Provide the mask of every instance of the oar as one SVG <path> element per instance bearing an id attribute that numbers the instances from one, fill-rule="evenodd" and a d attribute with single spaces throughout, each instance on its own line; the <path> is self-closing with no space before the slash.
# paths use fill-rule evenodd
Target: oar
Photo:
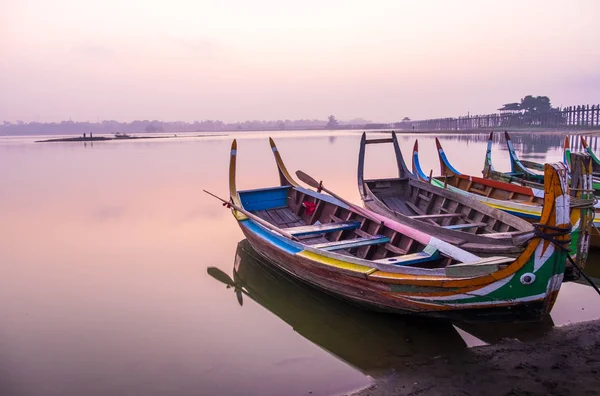
<path id="1" fill-rule="evenodd" d="M 207 269 L 207 273 L 214 278 L 219 281 L 227 285 L 227 286 L 234 287 L 235 283 L 231 277 L 218 268 L 216 267 L 208 267 Z"/>
<path id="2" fill-rule="evenodd" d="M 206 190 L 202 190 L 206 193 L 223 202 L 227 204 L 234 209 L 242 213 L 249 218 L 265 227 L 274 231 L 285 237 L 293 240 L 298 242 L 298 238 L 266 221 L 255 215 L 236 205 L 230 201 L 227 201 L 210 192 Z"/>
<path id="3" fill-rule="evenodd" d="M 243 298 L 242 293 L 245 293 L 241 287 L 237 286 L 235 282 L 231 279 L 232 278 L 217 267 L 207 267 L 207 273 L 215 279 L 227 285 L 227 288 L 234 287 L 234 291 L 236 295 L 238 302 L 241 307 L 243 304 Z"/>

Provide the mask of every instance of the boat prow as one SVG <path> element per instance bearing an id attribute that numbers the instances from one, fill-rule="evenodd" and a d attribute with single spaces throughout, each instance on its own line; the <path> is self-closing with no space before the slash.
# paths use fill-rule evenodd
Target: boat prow
<path id="1" fill-rule="evenodd" d="M 543 183 L 543 175 L 533 172 L 531 169 L 544 172 L 544 165 L 532 161 L 520 160 L 516 153 L 511 139 L 507 131 L 504 131 L 505 138 L 510 157 L 512 173 L 521 177 L 526 180 L 534 181 L 536 182 Z"/>
<path id="2" fill-rule="evenodd" d="M 505 130 L 505 136 L 511 163 L 511 172 L 504 172 L 496 171 L 492 165 L 491 156 L 493 141 L 493 132 L 491 132 L 488 141 L 484 166 L 482 173 L 484 178 L 491 179 L 507 183 L 515 183 L 535 189 L 543 190 L 543 174 L 538 174 L 529 170 L 528 167 L 534 169 L 544 171 L 543 165 L 528 161 L 521 161 L 515 153 L 513 144 L 507 132 Z"/>
<path id="3" fill-rule="evenodd" d="M 419 180 L 427 182 L 429 181 L 429 178 L 422 169 L 420 164 L 418 148 L 418 139 L 415 139 L 414 148 L 413 146 L 412 163 L 412 172 Z"/>
<path id="4" fill-rule="evenodd" d="M 461 172 L 460 172 L 450 164 L 448 160 L 444 150 L 437 136 L 435 139 L 438 156 L 440 164 L 440 171 L 442 176 L 448 176 L 461 175 Z"/>
<path id="5" fill-rule="evenodd" d="M 563 162 L 566 166 L 569 173 L 571 172 L 571 153 L 570 148 L 569 137 L 565 136 L 564 140 L 563 149 Z"/>
<path id="6" fill-rule="evenodd" d="M 486 149 L 486 152 L 484 164 L 484 168 L 482 172 L 484 178 L 488 178 L 491 173 L 495 171 L 495 170 L 492 164 L 492 158 L 491 158 L 493 142 L 493 133 L 495 132 L 491 131 L 489 136 Z"/>
<path id="7" fill-rule="evenodd" d="M 271 149 L 275 159 L 279 174 L 280 182 L 282 186 L 288 185 L 293 186 L 300 186 L 291 175 L 288 171 L 283 161 L 276 145 L 273 139 L 269 136 L 269 141 Z"/>

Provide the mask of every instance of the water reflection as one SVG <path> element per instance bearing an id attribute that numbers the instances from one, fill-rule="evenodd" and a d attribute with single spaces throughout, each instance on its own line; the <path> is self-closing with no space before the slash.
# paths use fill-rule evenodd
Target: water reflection
<path id="1" fill-rule="evenodd" d="M 401 370 L 408 362 L 412 364 L 438 356 L 462 353 L 468 347 L 496 343 L 508 338 L 525 341 L 541 338 L 555 326 L 550 316 L 540 322 L 524 323 L 457 323 L 406 316 L 384 314 L 365 310 L 330 296 L 310 286 L 275 268 L 257 254 L 247 240 L 243 240 L 237 246 L 232 278 L 216 267 L 209 267 L 207 271 L 209 275 L 226 286 L 239 304 L 243 306 L 245 298 L 250 298 L 292 327 L 298 334 L 366 374 L 375 377 L 392 369 Z"/>
<path id="2" fill-rule="evenodd" d="M 231 288 L 231 298 L 235 298 L 241 305 L 244 298 L 251 298 L 292 327 L 297 333 L 366 374 L 375 376 L 383 371 L 399 367 L 405 363 L 440 355 L 456 353 L 465 349 L 466 344 L 449 322 L 438 321 L 384 314 L 364 310 L 325 294 L 285 274 L 263 261 L 252 248 L 246 239 L 238 244 L 233 271 L 233 279 L 214 267 L 208 269 L 209 275 Z"/>

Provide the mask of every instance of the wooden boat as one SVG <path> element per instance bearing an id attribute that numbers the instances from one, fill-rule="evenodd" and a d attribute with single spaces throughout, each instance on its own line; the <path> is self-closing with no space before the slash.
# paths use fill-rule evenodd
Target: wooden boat
<path id="1" fill-rule="evenodd" d="M 492 164 L 491 155 L 491 151 L 493 139 L 493 130 L 488 138 L 488 147 L 485 159 L 483 173 L 483 177 L 504 182 L 518 184 L 539 190 L 543 190 L 543 174 L 535 173 L 532 169 L 539 171 L 541 166 L 542 172 L 544 166 L 530 161 L 521 161 L 516 154 L 514 147 L 507 132 L 505 130 L 505 137 L 510 159 L 511 167 L 511 172 L 502 172 L 495 170 Z"/>
<path id="2" fill-rule="evenodd" d="M 588 144 L 584 136 L 581 136 L 580 139 L 581 139 L 581 143 L 585 151 L 589 154 L 592 159 L 592 163 L 593 171 L 596 174 L 600 174 L 600 160 L 595 154 L 592 149 Z"/>
<path id="3" fill-rule="evenodd" d="M 441 172 L 442 176 L 429 179 L 421 168 L 418 155 L 418 141 L 415 142 L 412 165 L 414 174 L 418 176 L 421 180 L 430 182 L 434 185 L 460 193 L 467 194 L 473 198 L 485 204 L 532 222 L 539 222 L 543 214 L 544 196 L 544 190 L 537 189 L 480 177 L 461 174 L 450 162 L 440 142 L 436 137 L 436 143 Z M 579 202 L 576 207 L 571 208 L 570 219 L 572 227 L 571 236 L 570 255 L 582 269 L 585 265 L 590 244 L 592 228 L 600 225 L 600 215 L 596 221 L 593 214 L 600 209 L 592 208 L 594 200 L 589 192 L 589 186 L 591 182 L 590 165 L 590 159 L 572 154 L 578 158 L 574 179 L 577 187 L 582 186 L 579 190 L 575 189 L 570 192 L 574 195 L 574 202 Z M 567 275 L 569 279 L 578 277 L 578 273 L 574 273 L 572 267 L 568 264 Z M 595 246 L 600 246 L 600 237 L 592 240 Z M 491 151 L 491 138 L 488 142 L 487 152 Z"/>
<path id="4" fill-rule="evenodd" d="M 597 197 L 600 196 L 600 164 L 595 161 L 599 161 L 591 149 L 587 144 L 584 137 L 581 137 L 581 141 L 586 153 L 590 156 L 592 164 L 592 188 L 594 189 L 594 193 Z M 567 135 L 564 141 L 564 151 L 563 160 L 567 166 L 570 171 L 571 161 L 571 154 L 569 140 Z"/>
<path id="5" fill-rule="evenodd" d="M 561 286 L 565 269 L 566 253 L 553 244 L 569 244 L 569 198 L 566 182 L 566 167 L 562 164 L 546 165 L 546 195 L 537 235 L 530 240 L 523 253 L 516 258 L 501 257 L 482 258 L 425 233 L 337 198 L 303 188 L 289 174 L 273 141 L 271 143 L 283 186 L 238 191 L 236 187 L 236 168 L 237 144 L 234 139 L 230 154 L 230 206 L 239 226 L 253 248 L 273 265 L 302 280 L 335 296 L 375 310 L 443 317 L 458 317 L 467 320 L 516 320 L 520 319 L 539 320 L 551 310 Z M 554 230 L 553 242 L 542 238 L 548 229 Z"/>
<path id="6" fill-rule="evenodd" d="M 540 177 L 541 175 L 532 173 L 534 171 L 543 171 L 544 164 L 532 161 L 520 160 L 515 152 L 508 134 L 505 132 L 507 139 L 511 161 L 513 169 L 523 169 L 536 177 Z M 563 161 L 566 165 L 570 174 L 571 162 L 571 155 L 568 137 L 566 136 L 564 140 L 563 151 Z M 593 171 L 593 157 L 591 157 L 592 161 L 592 187 L 596 196 L 600 195 L 600 178 L 594 176 Z M 500 172 L 496 172 L 492 178 L 499 179 L 497 174 Z M 491 158 L 489 161 L 491 167 Z M 535 186 L 532 182 L 530 185 Z"/>
<path id="7" fill-rule="evenodd" d="M 447 189 L 440 188 L 432 184 L 420 180 L 408 170 L 402 155 L 396 135 L 393 131 L 391 138 L 367 140 L 365 132 L 361 138 L 358 163 L 358 188 L 365 206 L 375 212 L 417 229 L 472 252 L 489 255 L 498 255 L 517 254 L 523 251 L 525 242 L 530 239 L 533 233 L 533 226 L 527 221 L 477 201 L 470 196 Z M 364 180 L 364 170 L 366 146 L 370 144 L 381 144 L 391 143 L 394 149 L 398 171 L 398 178 Z"/>
<path id="8" fill-rule="evenodd" d="M 372 376 L 383 374 L 396 365 L 402 365 L 417 358 L 432 358 L 441 354 L 450 354 L 460 352 L 466 348 L 465 342 L 453 327 L 451 322 L 387 315 L 361 309 L 331 296 L 316 289 L 280 270 L 263 259 L 245 239 L 238 243 L 231 277 L 215 267 L 209 267 L 207 272 L 239 295 L 244 295 L 237 301 L 253 300 L 286 323 L 297 333 L 311 342 L 365 373 Z M 368 339 L 370 342 L 355 342 L 359 339 Z M 402 340 L 390 343 L 390 339 Z M 486 324 L 491 326 L 499 323 Z"/>

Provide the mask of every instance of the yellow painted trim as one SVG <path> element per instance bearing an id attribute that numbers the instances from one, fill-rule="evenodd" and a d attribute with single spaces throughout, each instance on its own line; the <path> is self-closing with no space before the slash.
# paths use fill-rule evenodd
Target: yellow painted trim
<path id="1" fill-rule="evenodd" d="M 241 201 L 240 201 L 236 186 L 236 167 L 237 147 L 237 143 L 234 138 L 231 145 L 230 157 L 229 172 L 229 185 L 230 197 L 234 204 L 240 207 L 242 207 Z M 242 213 L 232 209 L 232 212 L 235 218 L 239 221 L 247 219 L 247 217 Z"/>
<path id="2" fill-rule="evenodd" d="M 297 253 L 297 255 L 322 264 L 351 271 L 363 274 L 368 274 L 374 272 L 371 270 L 376 270 L 378 269 L 365 266 L 355 264 L 321 255 L 305 250 Z"/>

